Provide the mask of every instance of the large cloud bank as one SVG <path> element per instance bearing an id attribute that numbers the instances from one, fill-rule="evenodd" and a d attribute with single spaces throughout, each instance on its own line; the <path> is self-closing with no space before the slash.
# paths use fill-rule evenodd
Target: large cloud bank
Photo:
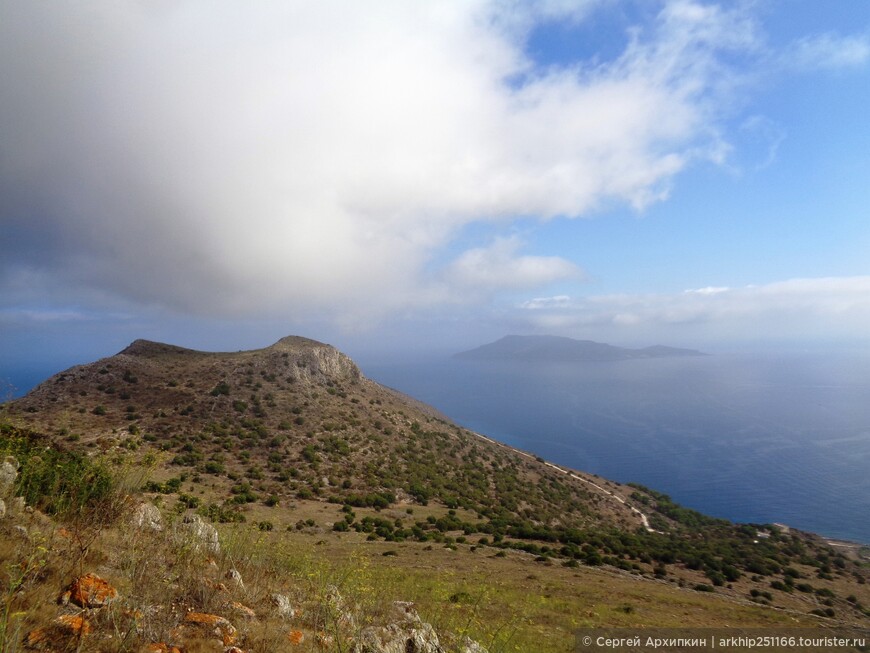
<path id="1" fill-rule="evenodd" d="M 56 292 L 81 302 L 110 297 L 203 314 L 310 312 L 347 317 L 477 295 L 482 289 L 521 288 L 580 273 L 576 264 L 553 256 L 536 256 L 509 238 L 450 253 L 450 240 L 471 222 L 510 220 L 518 216 L 580 216 L 612 201 L 642 207 L 665 197 L 672 178 L 695 159 L 719 160 L 727 149 L 718 132 L 716 109 L 738 81 L 724 61 L 756 47 L 752 23 L 730 10 L 684 1 L 662 3 L 654 22 L 627 35 L 623 50 L 613 59 L 556 67 L 538 67 L 523 51 L 534 25 L 553 20 L 583 21 L 599 2 L 448 2 L 274 2 L 93 0 L 87 3 L 4 0 L 0 25 L 0 211 L 5 241 L 0 283 L 6 301 Z"/>

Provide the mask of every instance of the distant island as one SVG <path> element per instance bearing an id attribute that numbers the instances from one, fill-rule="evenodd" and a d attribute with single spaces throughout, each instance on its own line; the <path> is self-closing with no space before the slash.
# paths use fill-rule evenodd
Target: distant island
<path id="1" fill-rule="evenodd" d="M 614 361 L 634 359 L 676 357 L 703 356 L 708 355 L 697 350 L 656 345 L 637 349 L 625 348 L 587 340 L 579 340 L 566 337 L 543 335 L 520 336 L 516 335 L 508 335 L 494 342 L 453 355 L 457 359 L 486 361 L 503 360 L 532 361 L 562 361 L 566 362 L 593 361 Z"/>

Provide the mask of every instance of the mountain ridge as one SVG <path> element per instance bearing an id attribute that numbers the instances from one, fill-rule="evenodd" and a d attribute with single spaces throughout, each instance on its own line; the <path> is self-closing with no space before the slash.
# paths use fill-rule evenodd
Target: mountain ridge
<path id="1" fill-rule="evenodd" d="M 502 444 L 482 438 L 444 419 L 435 409 L 366 378 L 351 359 L 330 345 L 291 335 L 261 349 L 233 352 L 205 352 L 139 339 L 115 355 L 65 370 L 40 384 L 24 397 L 11 403 L 10 408 L 47 432 L 81 432 L 82 442 L 107 438 L 121 445 L 144 438 L 178 454 L 174 460 L 194 467 L 216 469 L 244 478 L 252 464 L 199 443 L 205 437 L 214 442 L 238 437 L 261 469 L 278 469 L 274 448 L 282 452 L 280 464 L 294 467 L 297 475 L 290 483 L 296 492 L 302 484 L 339 497 L 355 494 L 331 483 L 321 490 L 323 476 L 341 477 L 366 494 L 395 494 L 396 474 L 401 477 L 402 497 L 425 481 L 438 487 L 435 479 L 417 478 L 428 465 L 436 464 L 442 476 L 477 476 L 479 471 L 460 461 L 461 453 L 484 465 L 484 477 L 473 482 L 480 509 L 498 512 L 502 508 L 494 493 L 501 483 L 491 477 L 508 460 L 520 476 L 504 481 L 515 491 L 520 478 L 550 478 L 572 499 L 573 509 L 564 511 L 532 486 L 531 495 L 539 494 L 541 521 L 587 524 L 598 522 L 587 484 L 562 477 L 532 457 L 523 456 Z M 389 460 L 397 460 L 408 436 L 419 440 L 425 431 L 439 441 L 438 448 L 453 452 L 444 460 L 430 458 L 437 450 L 427 441 L 430 460 L 390 467 Z M 349 472 L 335 453 L 335 446 L 371 463 L 380 473 Z M 603 511 L 620 526 L 639 525 L 638 517 L 615 501 Z M 279 486 L 287 476 L 278 471 L 264 479 L 262 491 L 275 496 L 294 494 Z M 441 490 L 449 501 L 473 494 L 456 479 Z"/>

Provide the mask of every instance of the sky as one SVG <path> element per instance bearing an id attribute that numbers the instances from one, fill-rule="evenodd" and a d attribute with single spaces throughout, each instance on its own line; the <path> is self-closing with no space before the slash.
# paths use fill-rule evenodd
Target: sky
<path id="1" fill-rule="evenodd" d="M 262 347 L 292 333 L 328 342 L 362 360 L 467 349 L 509 334 L 554 334 L 630 346 L 760 347 L 870 347 L 870 3 L 852 0 L 728 0 L 530 0 L 360 1 L 95 0 L 60 3 L 43 0 L 0 0 L 0 380 L 18 391 L 65 367 L 116 353 L 137 337 L 221 352 Z"/>

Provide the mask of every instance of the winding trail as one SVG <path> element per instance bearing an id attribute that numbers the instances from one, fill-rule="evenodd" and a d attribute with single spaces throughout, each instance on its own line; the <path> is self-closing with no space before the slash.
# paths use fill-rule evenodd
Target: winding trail
<path id="1" fill-rule="evenodd" d="M 656 533 L 662 533 L 651 526 L 647 515 L 637 508 L 628 504 L 624 498 L 588 479 L 582 477 L 569 470 L 560 467 L 552 463 L 544 461 L 543 464 L 572 478 L 590 485 L 598 490 L 602 493 L 618 502 L 629 509 L 638 516 L 647 532 Z M 535 456 L 473 431 L 468 431 L 478 437 L 491 443 L 507 448 L 518 454 L 530 459 L 537 460 Z"/>

